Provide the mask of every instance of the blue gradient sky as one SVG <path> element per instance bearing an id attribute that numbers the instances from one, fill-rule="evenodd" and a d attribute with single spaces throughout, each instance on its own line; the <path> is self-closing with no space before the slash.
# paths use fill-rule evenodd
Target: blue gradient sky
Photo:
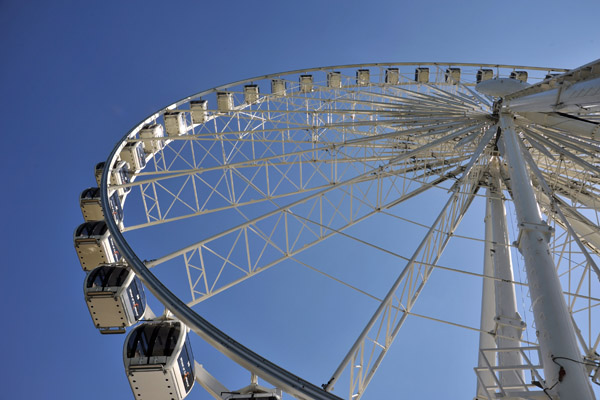
<path id="1" fill-rule="evenodd" d="M 72 243 L 73 230 L 82 220 L 78 202 L 79 192 L 93 184 L 93 165 L 105 158 L 118 139 L 136 123 L 159 108 L 194 92 L 248 77 L 307 67 L 368 62 L 420 61 L 497 63 L 572 68 L 600 57 L 600 1 L 431 1 L 427 2 L 373 1 L 173 1 L 136 0 L 95 2 L 75 1 L 22 1 L 0 0 L 0 130 L 2 137 L 0 164 L 3 173 L 2 264 L 0 284 L 5 316 L 0 335 L 4 344 L 2 372 L 4 388 L 0 397 L 15 399 L 127 399 L 132 398 L 120 362 L 123 336 L 100 337 L 92 325 L 82 297 L 82 274 Z M 432 357 L 431 382 L 435 386 L 435 374 L 453 366 L 437 365 Z M 466 398 L 473 395 L 474 380 L 454 384 L 465 388 Z M 389 374 L 391 380 L 411 371 L 405 364 Z M 427 335 L 428 325 L 417 322 L 415 329 L 417 335 Z M 209 398 L 198 386 L 191 398 Z M 437 393 L 452 392 L 452 387 L 438 387 Z"/>

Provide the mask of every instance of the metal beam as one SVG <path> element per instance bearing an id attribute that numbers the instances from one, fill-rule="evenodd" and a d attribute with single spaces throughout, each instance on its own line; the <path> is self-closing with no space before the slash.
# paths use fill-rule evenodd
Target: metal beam
<path id="1" fill-rule="evenodd" d="M 594 396 L 584 366 L 578 362 L 583 362 L 578 346 L 572 322 L 562 291 L 548 244 L 549 226 L 542 220 L 519 143 L 519 139 L 515 130 L 512 115 L 501 113 L 500 118 L 505 155 L 508 164 L 520 232 L 519 248 L 524 257 L 530 290 L 534 317 L 541 349 L 546 385 L 562 400 L 593 400 Z M 561 360 L 555 363 L 556 357 L 564 357 L 574 361 Z"/>

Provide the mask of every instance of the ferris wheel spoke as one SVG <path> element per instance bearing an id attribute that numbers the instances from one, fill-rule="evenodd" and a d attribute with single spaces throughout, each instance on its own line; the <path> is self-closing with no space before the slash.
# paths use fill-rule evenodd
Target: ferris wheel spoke
<path id="1" fill-rule="evenodd" d="M 466 96 L 456 90 L 458 86 L 454 85 L 451 85 L 454 90 L 452 92 L 430 84 L 426 84 L 426 86 L 436 92 L 439 97 L 450 103 L 462 108 L 469 110 L 481 110 L 481 104 Z"/>
<path id="2" fill-rule="evenodd" d="M 593 160 L 594 154 L 600 150 L 599 147 L 587 142 L 573 138 L 571 138 L 567 135 L 563 133 L 559 134 L 546 129 L 531 127 L 527 129 L 539 135 L 542 135 L 551 142 L 559 145 L 563 148 L 569 148 L 579 154 L 581 158 L 587 161 Z"/>
<path id="3" fill-rule="evenodd" d="M 411 157 L 416 154 L 422 153 L 431 149 L 442 145 L 450 141 L 463 135 L 468 134 L 484 127 L 486 124 L 473 124 L 461 129 L 460 129 L 427 144 L 425 144 L 414 150 L 405 153 L 399 156 L 392 158 L 389 162 L 390 164 L 398 162 Z"/>
<path id="4" fill-rule="evenodd" d="M 371 380 L 426 283 L 433 269 L 431 265 L 435 264 L 441 255 L 452 233 L 456 228 L 472 201 L 478 189 L 479 179 L 483 171 L 483 167 L 472 171 L 469 175 L 463 177 L 461 186 L 456 188 L 423 240 L 382 302 L 326 385 L 326 390 L 330 390 L 346 368 L 350 365 L 349 371 L 350 377 L 350 398 L 355 399 L 360 398 Z M 399 304 L 394 309 L 394 302 Z M 358 364 L 361 368 L 354 368 Z M 481 163 L 486 163 L 484 158 Z"/>
<path id="5" fill-rule="evenodd" d="M 485 109 L 490 110 L 491 107 L 494 101 L 490 97 L 483 94 L 479 94 L 477 93 L 471 88 L 466 85 L 461 81 L 460 81 L 456 84 L 460 87 L 466 92 L 468 92 L 471 97 L 478 100 L 480 105 L 486 105 Z"/>
<path id="6" fill-rule="evenodd" d="M 283 261 L 326 239 L 334 234 L 367 218 L 380 210 L 434 186 L 415 185 L 403 175 L 388 175 L 377 169 L 373 171 L 380 183 L 375 185 L 373 179 L 364 180 L 364 177 L 371 177 L 371 171 L 341 186 L 342 191 L 332 197 L 326 194 L 334 189 L 327 189 L 307 198 L 255 219 L 223 233 L 151 262 L 148 266 L 154 266 L 179 256 L 183 256 L 190 277 L 190 284 L 193 289 L 191 304 L 195 304 Z M 217 282 L 223 275 L 224 269 L 229 266 L 240 272 L 244 269 L 246 274 L 230 281 Z M 206 260 L 207 256 L 217 257 L 221 266 L 218 272 L 211 274 L 218 278 L 211 282 L 207 273 L 207 265 L 217 265 Z M 310 228 L 305 220 L 323 221 L 324 226 Z M 431 179 L 428 173 L 420 179 Z M 395 180 L 406 181 L 402 184 L 395 184 Z"/>
<path id="7" fill-rule="evenodd" d="M 538 124 L 534 126 L 536 130 L 546 135 L 562 140 L 567 141 L 573 144 L 585 147 L 594 152 L 600 151 L 600 142 L 589 135 L 589 137 L 582 137 L 580 132 L 570 127 L 558 126 L 549 126 L 545 124 Z M 525 113 L 526 118 L 531 120 L 531 117 L 529 113 Z M 600 129 L 600 124 L 594 124 L 595 128 Z"/>
<path id="8" fill-rule="evenodd" d="M 171 171 L 167 170 L 137 174 L 138 177 L 144 177 L 156 175 L 157 177 L 140 180 L 138 179 L 131 183 L 119 185 L 110 186 L 115 189 L 142 185 L 157 180 L 180 177 L 189 174 L 196 174 L 223 169 L 247 167 L 253 167 L 254 165 L 277 159 L 285 159 L 291 157 L 295 157 L 304 154 L 310 154 L 311 158 L 306 159 L 313 162 L 322 160 L 318 157 L 324 155 L 323 151 L 326 152 L 340 146 L 354 146 L 359 145 L 364 146 L 363 142 L 370 142 L 382 139 L 388 139 L 397 136 L 405 136 L 411 134 L 421 134 L 426 131 L 426 135 L 421 136 L 440 134 L 447 132 L 452 128 L 464 124 L 464 121 L 451 122 L 438 124 L 436 120 L 429 125 L 423 125 L 416 128 L 412 128 L 377 134 L 365 137 L 355 139 L 351 139 L 338 143 L 327 143 L 319 147 L 312 147 L 308 149 L 301 149 L 288 152 L 272 153 L 268 155 L 262 154 L 257 157 L 235 162 L 230 162 L 209 167 L 201 168 L 194 168 L 186 170 L 176 169 Z M 206 155 L 202 156 L 201 160 L 205 160 L 207 155 L 211 155 L 214 162 L 219 162 L 216 156 L 211 154 L 210 149 L 206 150 L 203 146 Z M 262 140 L 251 140 L 251 144 L 262 143 Z M 314 145 L 314 143 L 304 142 L 299 144 L 304 143 Z M 180 151 L 177 157 L 182 157 Z M 272 141 L 271 143 L 277 143 L 277 141 Z M 197 150 L 196 156 L 199 155 Z"/>
<path id="9" fill-rule="evenodd" d="M 537 141 L 545 145 L 555 151 L 559 154 L 571 160 L 582 167 L 589 170 L 600 174 L 600 168 L 596 167 L 580 157 L 579 157 L 547 139 L 536 133 L 530 130 L 525 130 L 527 134 L 532 136 Z"/>
<path id="10" fill-rule="evenodd" d="M 593 210 L 597 216 L 600 211 L 600 203 L 596 200 L 598 196 L 598 191 L 595 186 L 595 182 L 586 182 L 588 178 L 586 170 L 578 172 L 574 169 L 570 169 L 569 172 L 565 172 L 564 176 L 553 175 L 553 172 L 556 173 L 557 166 L 553 165 L 549 166 L 538 164 L 549 185 L 554 192 L 572 201 L 574 205 L 579 204 L 585 207 L 589 210 Z M 598 218 L 596 218 L 598 224 Z"/>
<path id="11" fill-rule="evenodd" d="M 356 147 L 343 152 L 339 151 L 329 155 L 330 159 L 318 161 L 312 158 L 290 157 L 286 163 L 266 163 L 246 168 L 237 168 L 230 166 L 226 169 L 203 173 L 177 174 L 175 178 L 164 177 L 137 182 L 146 201 L 147 220 L 143 223 L 128 223 L 126 230 L 138 229 L 152 223 L 167 222 L 212 212 L 281 198 L 324 188 L 342 180 L 350 174 L 357 172 L 357 165 L 363 165 L 367 168 L 372 168 L 373 164 L 382 160 L 382 156 L 378 150 L 374 152 L 369 149 Z M 167 202 L 170 210 L 175 202 L 180 202 L 184 207 L 179 209 L 179 214 L 163 213 L 159 216 L 150 214 L 156 212 L 161 202 Z M 292 168 L 296 171 L 301 171 L 300 175 L 289 173 Z M 181 196 L 187 184 L 186 198 Z M 167 188 L 166 183 L 171 183 L 172 191 Z M 191 178 L 193 185 L 193 189 L 189 183 Z"/>
<path id="12" fill-rule="evenodd" d="M 127 223 L 124 232 L 158 224 L 248 205 L 321 189 L 326 187 L 348 175 L 350 166 L 354 167 L 351 172 L 362 172 L 374 167 L 374 163 L 380 162 L 392 156 L 383 154 L 377 148 L 346 146 L 346 150 L 339 149 L 335 152 L 322 152 L 330 158 L 318 161 L 312 158 L 313 151 L 307 159 L 290 157 L 286 163 L 265 163 L 261 165 L 248 165 L 246 169 L 231 165 L 224 170 L 215 169 L 213 174 L 204 171 L 204 175 L 193 172 L 176 174 L 169 180 L 173 181 L 171 192 L 165 186 L 170 177 L 161 177 L 135 182 L 140 186 L 145 205 L 147 220 L 142 223 Z M 454 159 L 440 154 L 438 159 L 423 159 L 423 168 L 434 170 L 439 165 L 451 166 L 465 157 Z M 184 207 L 179 209 L 180 214 L 159 213 L 166 207 L 159 204 L 168 201 L 169 212 L 172 208 L 174 202 L 180 201 Z M 300 167 L 302 174 L 295 176 L 287 173 L 291 167 Z M 287 182 L 282 192 L 277 193 L 283 182 Z M 184 199 L 181 194 L 187 186 L 188 191 Z M 420 168 L 412 162 L 410 169 Z M 183 185 L 178 188 L 176 176 Z M 257 184 L 256 178 L 259 173 L 262 177 Z M 356 168 L 360 165 L 364 165 L 364 171 Z M 278 165 L 284 167 L 287 171 L 280 170 Z M 188 184 L 191 175 L 193 185 Z"/>
<path id="13" fill-rule="evenodd" d="M 394 96 L 383 94 L 379 95 L 379 97 L 393 101 L 393 103 L 381 103 L 381 107 L 402 107 L 403 105 L 407 105 L 416 109 L 432 110 L 436 110 L 436 112 L 446 111 L 447 112 L 460 112 L 464 114 L 466 112 L 473 112 L 474 110 L 473 106 L 468 106 L 461 102 L 462 98 L 457 98 L 441 90 L 437 93 L 435 95 L 423 93 L 417 90 L 409 90 L 404 88 L 400 91 L 406 96 Z M 426 88 L 431 89 L 431 87 Z"/>
<path id="14" fill-rule="evenodd" d="M 479 108 L 480 105 L 473 101 L 472 99 L 461 96 L 457 96 L 433 85 L 427 84 L 421 84 L 417 90 L 412 90 L 402 87 L 396 89 L 400 92 L 410 97 L 405 101 L 406 97 L 397 97 L 397 102 L 410 101 L 429 103 L 429 105 L 439 104 L 443 108 L 449 107 L 454 108 L 471 110 L 474 108 L 463 104 L 466 100 L 471 106 L 475 106 L 475 108 Z M 421 89 L 427 89 L 430 93 L 424 93 Z"/>
<path id="15" fill-rule="evenodd" d="M 326 224 L 321 224 L 309 218 L 305 218 L 286 210 L 283 219 L 277 219 L 276 225 L 280 225 L 285 225 L 285 244 L 278 243 L 276 232 L 278 226 L 274 227 L 272 231 L 262 231 L 255 226 L 249 227 L 244 230 L 244 237 L 248 247 L 249 236 L 253 234 L 261 239 L 253 243 L 263 242 L 262 249 L 257 258 L 252 256 L 247 246 L 244 251 L 250 263 L 256 260 L 256 264 L 242 267 L 230 261 L 235 247 L 238 243 L 239 233 L 227 257 L 218 254 L 206 244 L 201 245 L 197 250 L 200 262 L 200 268 L 192 263 L 195 251 L 189 252 L 185 259 L 187 269 L 199 270 L 200 274 L 191 287 L 193 291 L 192 299 L 187 306 L 192 306 L 234 286 L 286 260 L 290 259 L 311 247 L 331 237 L 377 213 L 378 209 L 371 209 L 369 212 L 353 220 L 346 218 L 339 212 L 329 216 Z M 205 260 L 207 251 L 216 256 L 222 263 L 215 280 L 209 284 L 207 274 L 207 264 Z M 233 266 L 244 273 L 239 278 L 226 282 L 217 282 L 225 268 Z M 272 261 L 262 264 L 267 246 L 275 250 L 281 255 Z M 346 224 L 337 228 L 331 227 L 336 217 L 340 217 Z M 334 208 L 341 204 L 335 204 L 330 201 L 326 201 L 319 204 L 320 207 L 326 206 Z M 288 229 L 295 222 L 299 227 L 293 232 Z M 307 235 L 313 239 L 312 241 L 302 237 Z M 203 285 L 199 288 L 198 284 L 200 280 Z M 322 219 L 324 215 L 320 214 L 318 218 Z M 290 251 L 286 251 L 284 247 L 289 247 Z M 317 204 L 315 203 L 312 212 Z"/>

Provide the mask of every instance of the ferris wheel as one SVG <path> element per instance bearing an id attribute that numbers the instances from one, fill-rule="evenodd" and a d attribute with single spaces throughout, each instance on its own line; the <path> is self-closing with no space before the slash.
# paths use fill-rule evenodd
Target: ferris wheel
<path id="1" fill-rule="evenodd" d="M 600 60 L 573 70 L 503 65 L 453 63 L 401 63 L 334 66 L 272 74 L 228 84 L 189 96 L 145 118 L 123 137 L 96 170 L 99 189 L 86 189 L 80 198 L 85 221 L 75 232 L 75 243 L 86 277 L 86 298 L 94 323 L 104 333 L 123 333 L 132 325 L 123 350 L 126 368 L 135 398 L 160 398 L 167 396 L 184 399 L 196 380 L 217 399 L 260 397 L 281 399 L 281 391 L 300 399 L 361 399 L 378 371 L 391 367 L 384 362 L 402 328 L 416 319 L 467 331 L 479 338 L 473 347 L 473 394 L 477 399 L 516 398 L 594 399 L 593 384 L 599 384 L 600 306 Z M 312 361 L 330 369 L 318 378 L 302 378 L 280 362 L 245 347 L 244 329 L 227 334 L 203 317 L 210 304 L 233 293 L 250 302 L 260 296 L 279 302 L 275 272 L 293 265 L 312 275 L 319 283 L 301 290 L 306 298 L 280 322 L 257 323 L 258 330 L 278 326 L 298 317 L 299 308 L 336 308 L 336 315 L 345 315 L 328 328 L 324 319 L 305 319 L 301 326 L 343 330 L 330 353 Z M 210 376 L 210 360 L 193 359 L 188 329 L 252 375 L 251 385 L 239 390 Z M 445 308 L 444 288 L 451 299 L 463 297 L 477 306 L 477 322 L 436 313 Z M 439 274 L 450 280 L 477 279 L 476 292 L 459 292 L 456 285 L 435 283 Z M 148 290 L 168 310 L 156 318 L 144 299 Z M 257 385 L 256 376 L 275 386 L 273 390 Z M 305 282 L 285 282 L 290 293 Z M 370 303 L 368 307 L 350 305 L 356 299 Z M 234 308 L 245 310 L 239 299 Z"/>

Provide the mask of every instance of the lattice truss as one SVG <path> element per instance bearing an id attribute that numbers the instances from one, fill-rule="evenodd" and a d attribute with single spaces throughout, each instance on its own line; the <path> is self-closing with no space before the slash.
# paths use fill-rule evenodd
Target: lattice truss
<path id="1" fill-rule="evenodd" d="M 175 138 L 150 160 L 153 171 L 143 170 L 131 185 L 141 192 L 146 220 L 138 223 L 128 220 L 125 231 L 219 211 L 235 210 L 246 220 L 243 224 L 201 241 L 179 254 L 185 261 L 193 304 L 217 293 L 236 283 L 291 257 L 385 208 L 398 203 L 446 180 L 453 179 L 462 171 L 479 141 L 477 136 L 487 125 L 484 112 L 488 105 L 462 101 L 467 98 L 454 86 L 452 95 L 434 87 L 409 88 L 380 86 L 369 86 L 338 90 L 326 90 L 322 86 L 309 94 L 292 93 L 286 96 L 265 96 L 256 103 L 216 117 L 191 128 L 188 135 Z"/>
<path id="2" fill-rule="evenodd" d="M 448 200 L 406 264 L 402 272 L 357 340 L 357 346 L 338 367 L 350 375 L 350 399 L 360 399 L 423 289 L 449 241 L 484 182 L 491 157 L 501 156 L 496 122 L 491 116 L 492 100 L 473 91 L 472 85 L 449 81 L 445 84 L 415 84 L 412 76 L 400 74 L 398 84 L 372 83 L 360 86 L 352 74 L 341 73 L 342 87 L 330 88 L 325 80 L 315 81 L 309 91 L 303 90 L 296 79 L 285 80 L 286 93 L 260 95 L 255 102 L 245 102 L 243 89 L 229 89 L 235 106 L 231 111 L 207 110 L 209 117 L 202 123 L 194 123 L 186 112 L 187 134 L 163 137 L 164 148 L 148 156 L 148 166 L 135 174 L 131 183 L 111 186 L 112 190 L 126 185 L 133 189 L 127 200 L 129 207 L 138 207 L 143 213 L 126 213 L 124 232 L 216 214 L 236 217 L 236 222 L 209 237 L 190 237 L 184 247 L 146 263 L 150 268 L 175 260 L 184 265 L 189 289 L 188 305 L 192 306 L 286 260 L 293 260 L 302 252 L 376 214 L 439 186 L 448 189 Z M 598 322 L 594 318 L 600 303 L 598 259 L 600 252 L 599 185 L 600 170 L 596 165 L 600 143 L 554 128 L 547 128 L 518 115 L 516 122 L 540 206 L 554 229 L 551 246 L 569 307 L 578 328 L 578 337 L 584 353 L 593 358 L 600 341 Z M 501 170 L 508 194 L 511 189 L 505 165 Z M 153 122 L 164 123 L 162 115 L 156 115 Z M 439 68 L 435 72 L 438 83 L 443 73 Z M 187 102 L 177 108 L 189 111 Z M 132 136 L 128 142 L 141 140 Z"/>

